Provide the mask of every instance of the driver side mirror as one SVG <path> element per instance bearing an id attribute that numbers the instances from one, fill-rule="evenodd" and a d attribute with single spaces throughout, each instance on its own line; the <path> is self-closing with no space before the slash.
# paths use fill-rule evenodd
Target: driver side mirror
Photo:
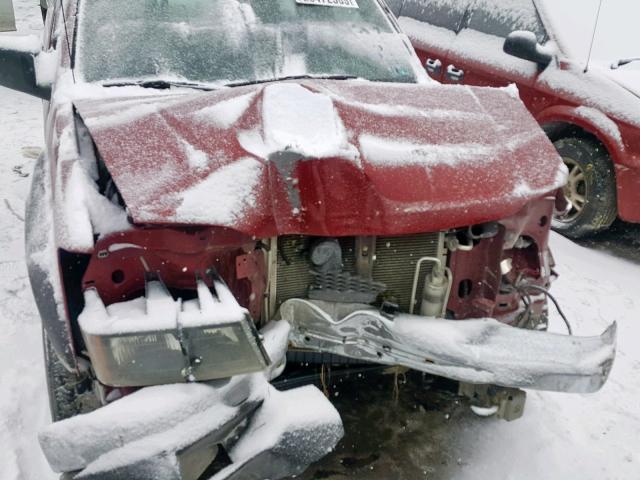
<path id="1" fill-rule="evenodd" d="M 43 82 L 38 82 L 37 67 L 37 56 L 44 55 L 41 51 L 40 43 L 36 36 L 0 36 L 0 85 L 15 90 L 44 99 L 49 100 L 51 93 L 51 85 Z"/>
<path id="2" fill-rule="evenodd" d="M 505 40 L 503 48 L 504 52 L 515 57 L 534 62 L 539 65 L 540 68 L 544 68 L 549 65 L 553 57 L 543 46 L 538 43 L 536 36 L 533 32 L 527 31 L 514 31 L 508 35 Z"/>

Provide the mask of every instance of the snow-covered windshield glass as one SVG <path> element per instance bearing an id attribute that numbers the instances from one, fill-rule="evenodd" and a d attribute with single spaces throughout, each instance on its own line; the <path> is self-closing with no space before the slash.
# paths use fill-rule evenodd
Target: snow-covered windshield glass
<path id="1" fill-rule="evenodd" d="M 228 84 L 257 81 L 265 81 L 292 76 L 347 76 L 381 81 L 416 82 L 416 77 L 412 56 L 404 37 L 395 31 L 376 0 L 349 0 L 356 8 L 303 4 L 293 0 L 82 0 L 79 9 L 76 67 L 85 81 L 119 81 L 135 79 L 157 79 L 216 84 Z"/>
<path id="2" fill-rule="evenodd" d="M 640 57 L 640 30 L 638 20 L 640 16 L 640 2 L 636 0 L 603 0 L 598 25 L 595 35 L 592 56 L 592 62 L 608 65 L 621 59 Z M 536 0 L 540 8 L 545 12 L 548 19 L 553 25 L 553 30 L 563 49 L 578 62 L 585 63 L 587 58 L 596 20 L 600 0 Z"/>

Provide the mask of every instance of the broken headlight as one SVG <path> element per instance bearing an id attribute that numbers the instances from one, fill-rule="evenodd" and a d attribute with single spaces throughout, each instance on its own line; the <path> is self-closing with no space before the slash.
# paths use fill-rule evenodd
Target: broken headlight
<path id="1" fill-rule="evenodd" d="M 96 376 L 103 384 L 113 386 L 143 386 L 191 381 L 204 381 L 262 370 L 269 365 L 270 361 L 248 312 L 238 304 L 232 294 L 221 281 L 214 281 L 215 297 L 202 280 L 198 280 L 198 297 L 189 301 L 175 300 L 158 278 L 147 282 L 145 296 L 105 307 L 97 291 L 89 288 L 85 292 L 85 307 L 78 320 Z"/>

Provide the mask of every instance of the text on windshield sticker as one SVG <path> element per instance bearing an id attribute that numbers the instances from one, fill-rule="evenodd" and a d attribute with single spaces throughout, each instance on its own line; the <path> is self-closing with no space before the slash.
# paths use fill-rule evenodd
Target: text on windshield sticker
<path id="1" fill-rule="evenodd" d="M 356 0 L 296 0 L 296 4 L 311 5 L 316 5 L 333 7 L 352 8 L 359 8 Z"/>

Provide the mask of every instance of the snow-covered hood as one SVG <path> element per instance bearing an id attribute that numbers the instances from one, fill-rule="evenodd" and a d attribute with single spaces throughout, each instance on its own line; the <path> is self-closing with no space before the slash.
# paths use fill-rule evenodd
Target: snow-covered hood
<path id="1" fill-rule="evenodd" d="M 429 231 L 499 219 L 514 214 L 528 202 L 561 186 L 566 178 L 561 160 L 539 126 L 511 92 L 494 89 L 428 85 L 383 84 L 361 81 L 306 81 L 265 84 L 194 94 L 136 98 L 83 100 L 74 102 L 120 192 L 135 224 L 193 224 L 225 226 L 260 237 L 297 233 L 315 235 L 400 234 Z"/>

